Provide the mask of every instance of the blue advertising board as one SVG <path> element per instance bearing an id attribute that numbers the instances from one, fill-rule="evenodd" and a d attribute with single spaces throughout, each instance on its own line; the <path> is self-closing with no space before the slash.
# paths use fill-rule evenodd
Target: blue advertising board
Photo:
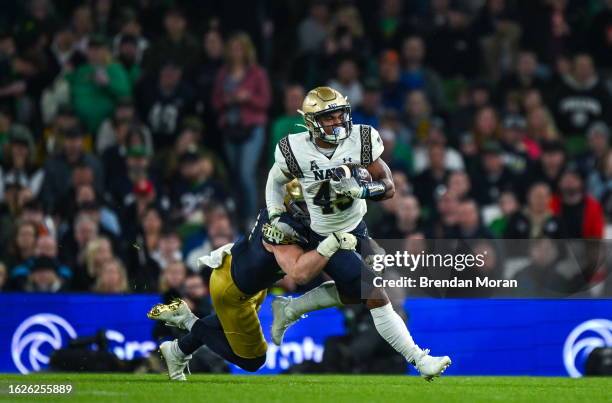
<path id="1" fill-rule="evenodd" d="M 454 364 L 446 372 L 450 375 L 524 375 L 581 376 L 586 358 L 594 347 L 612 346 L 612 300 L 449 300 L 418 299 L 406 301 L 405 306 L 410 318 L 409 322 L 412 335 L 420 346 L 431 349 L 433 355 L 450 355 Z M 146 318 L 147 310 L 159 300 L 156 296 L 132 295 L 126 296 L 20 294 L 0 294 L 0 305 L 4 313 L 0 316 L 0 373 L 15 372 L 27 373 L 46 369 L 51 351 L 64 345 L 72 338 L 92 335 L 103 328 L 111 342 L 109 348 L 120 358 L 128 359 L 147 355 L 157 347 L 152 338 L 153 322 Z M 277 373 L 302 360 L 320 360 L 323 354 L 323 344 L 327 336 L 343 334 L 343 316 L 335 308 L 310 314 L 294 325 L 286 335 L 284 344 L 279 347 L 270 344 L 266 364 L 259 373 Z M 269 297 L 260 312 L 262 326 L 268 340 L 272 317 Z"/>

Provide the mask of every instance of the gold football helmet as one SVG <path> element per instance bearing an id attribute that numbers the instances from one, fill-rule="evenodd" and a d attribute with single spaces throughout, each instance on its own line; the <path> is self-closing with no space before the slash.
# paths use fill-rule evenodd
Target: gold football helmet
<path id="1" fill-rule="evenodd" d="M 334 144 L 338 144 L 350 135 L 352 124 L 351 108 L 349 103 L 345 97 L 335 89 L 328 87 L 318 87 L 308 92 L 302 104 L 302 109 L 297 111 L 303 116 L 306 127 L 312 136 L 328 143 Z M 324 115 L 336 111 L 343 111 L 343 121 L 341 126 L 334 125 L 330 135 L 325 132 L 325 127 L 320 123 L 319 118 Z"/>

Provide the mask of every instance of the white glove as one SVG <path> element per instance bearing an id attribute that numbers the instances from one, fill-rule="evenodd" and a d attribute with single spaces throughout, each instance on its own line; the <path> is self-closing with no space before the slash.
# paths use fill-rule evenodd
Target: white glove
<path id="1" fill-rule="evenodd" d="M 357 181 L 354 177 L 344 177 L 339 180 L 330 179 L 330 184 L 332 188 L 337 194 L 341 194 L 355 199 L 363 198 L 365 190 Z"/>
<path id="2" fill-rule="evenodd" d="M 317 252 L 323 256 L 329 258 L 339 249 L 351 250 L 355 250 L 357 243 L 357 238 L 353 235 L 349 233 L 336 232 L 328 236 L 322 241 L 319 244 L 317 248 Z"/>

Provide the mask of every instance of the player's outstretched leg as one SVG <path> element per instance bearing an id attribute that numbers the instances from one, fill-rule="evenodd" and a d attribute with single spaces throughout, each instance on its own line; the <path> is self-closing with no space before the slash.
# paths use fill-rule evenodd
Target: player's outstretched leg
<path id="1" fill-rule="evenodd" d="M 273 342 L 277 345 L 281 345 L 286 330 L 306 313 L 309 312 L 336 306 L 342 305 L 338 292 L 333 281 L 328 281 L 300 296 L 296 298 L 286 297 L 278 297 L 272 302 L 273 320 L 271 335 Z"/>
<path id="2" fill-rule="evenodd" d="M 214 313 L 204 318 L 198 319 L 191 328 L 189 333 L 178 340 L 178 348 L 182 354 L 186 356 L 191 354 L 203 345 L 207 345 L 211 350 L 226 360 L 249 372 L 255 372 L 265 363 L 266 355 L 253 358 L 246 358 L 236 355 L 233 351 L 229 343 L 217 316 Z"/>
<path id="3" fill-rule="evenodd" d="M 390 302 L 387 303 L 379 307 L 371 308 L 370 311 L 376 328 L 379 334 L 397 351 L 405 357 L 407 361 L 414 365 L 425 380 L 430 381 L 435 377 L 440 376 L 452 362 L 448 356 L 436 357 L 429 355 L 429 350 L 423 350 L 416 345 L 407 327 L 403 320 L 394 310 Z"/>
<path id="4" fill-rule="evenodd" d="M 192 357 L 192 355 L 186 355 L 178 348 L 178 340 L 176 340 L 163 342 L 158 349 L 162 355 L 167 367 L 169 380 L 186 381 L 186 377 L 184 371 L 187 366 L 189 361 Z"/>
<path id="5" fill-rule="evenodd" d="M 147 314 L 147 318 L 164 322 L 166 325 L 189 331 L 198 318 L 190 310 L 186 302 L 180 299 L 176 299 L 168 304 L 156 304 Z"/>

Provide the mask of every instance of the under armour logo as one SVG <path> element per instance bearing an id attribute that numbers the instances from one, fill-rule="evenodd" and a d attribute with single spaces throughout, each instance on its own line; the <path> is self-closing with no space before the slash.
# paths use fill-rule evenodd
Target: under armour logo
<path id="1" fill-rule="evenodd" d="M 346 158 L 343 158 L 343 163 L 352 163 L 352 158 L 350 157 Z"/>
<path id="2" fill-rule="evenodd" d="M 311 162 L 310 160 L 311 169 L 312 171 L 321 169 L 319 167 L 313 159 Z"/>

